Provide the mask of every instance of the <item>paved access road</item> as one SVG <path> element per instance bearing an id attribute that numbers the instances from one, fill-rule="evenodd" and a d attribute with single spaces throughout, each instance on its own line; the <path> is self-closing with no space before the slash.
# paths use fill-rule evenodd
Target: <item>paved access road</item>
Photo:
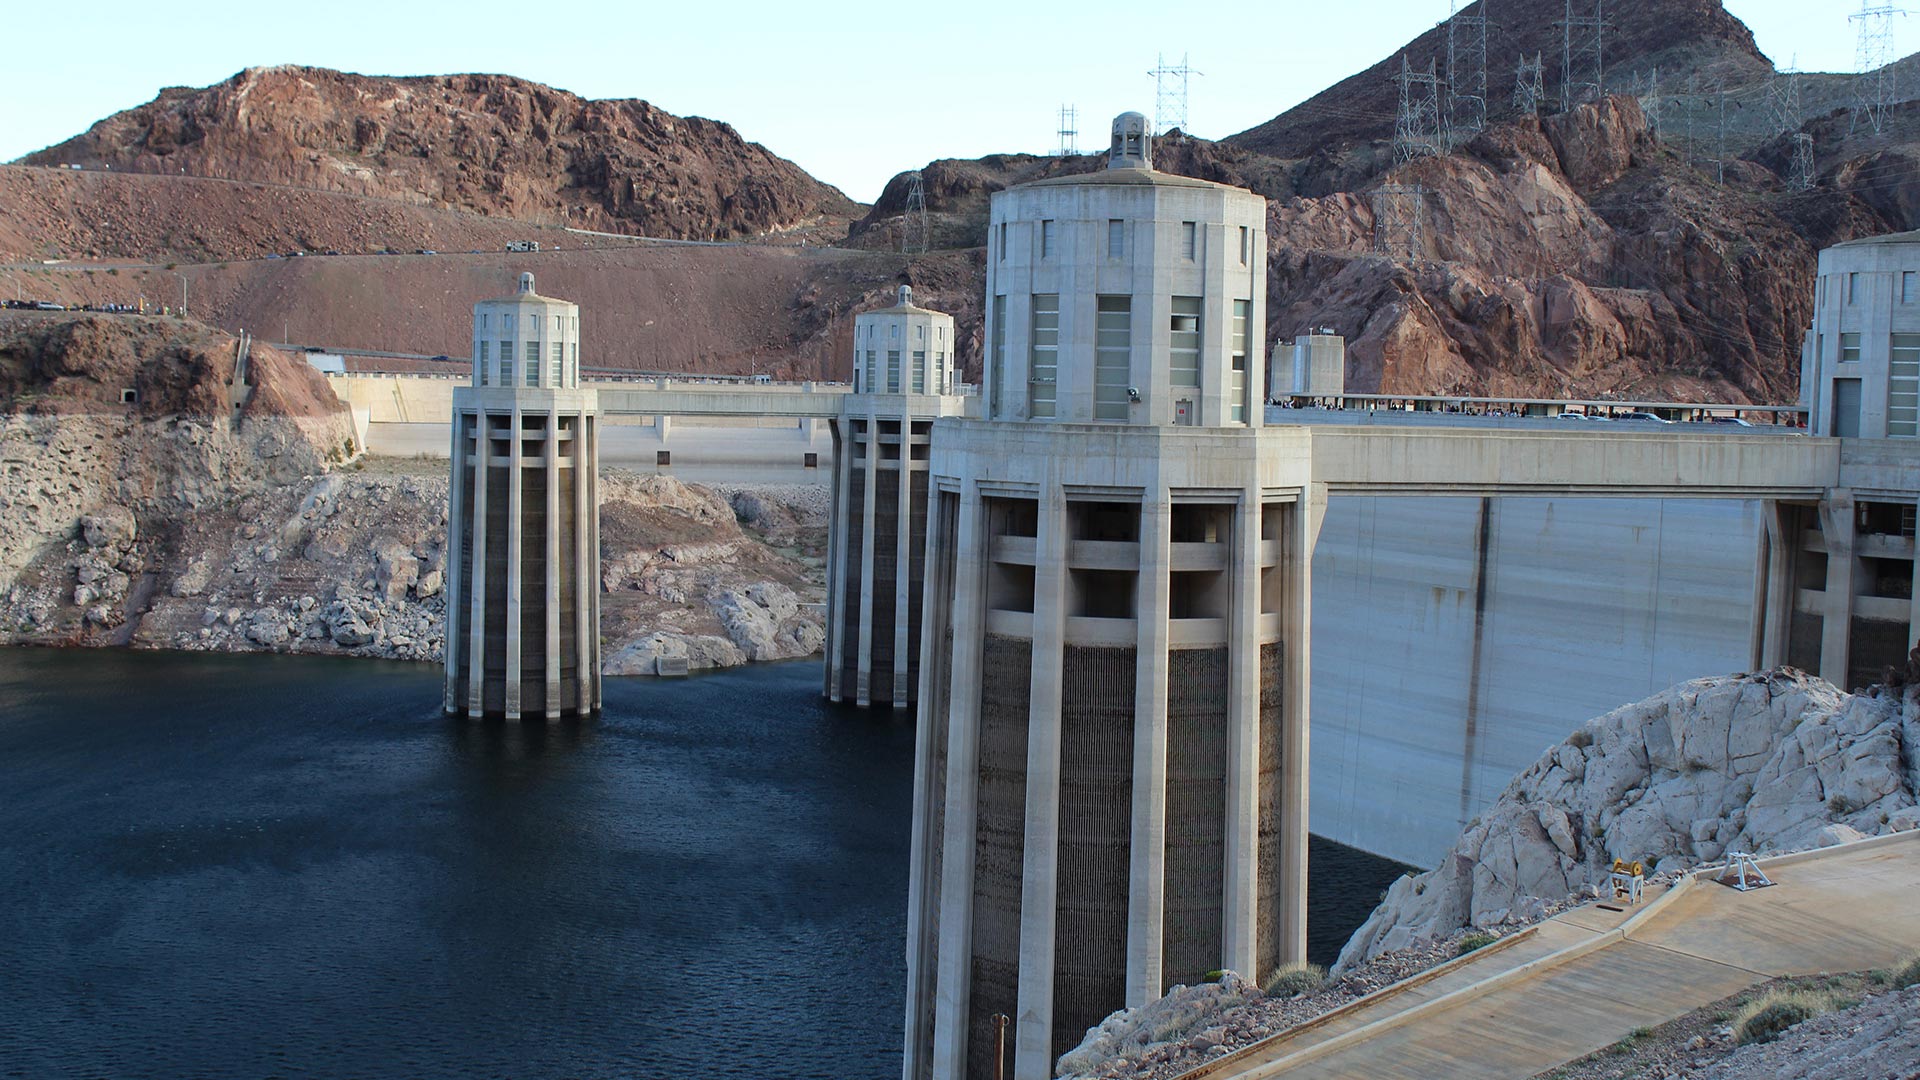
<path id="1" fill-rule="evenodd" d="M 1189 1080 L 1265 1080 L 1270 1077 L 1423 1080 L 1451 1076 L 1520 1080 L 1613 1043 L 1640 1027 L 1657 1025 L 1772 977 L 1892 966 L 1920 949 L 1920 834 L 1912 831 L 1763 865 L 1777 885 L 1744 894 L 1702 878 L 1668 896 L 1648 898 L 1640 916 L 1628 920 L 1590 904 L 1547 921 L 1530 937 L 1404 993 L 1387 996 L 1314 1027 L 1277 1036 L 1243 1053 L 1188 1074 Z"/>

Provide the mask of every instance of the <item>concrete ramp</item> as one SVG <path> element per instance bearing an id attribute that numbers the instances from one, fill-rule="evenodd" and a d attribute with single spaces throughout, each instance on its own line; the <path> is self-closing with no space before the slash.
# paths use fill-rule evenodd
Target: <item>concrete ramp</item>
<path id="1" fill-rule="evenodd" d="M 1713 871 L 1703 871 L 1644 901 L 1638 912 L 1613 913 L 1588 904 L 1401 987 L 1392 987 L 1184 1075 L 1183 1080 L 1264 1080 L 1271 1077 L 1363 1077 L 1372 1080 L 1426 1080 L 1448 1076 L 1519 1080 L 1614 1043 L 1640 1027 L 1654 1026 L 1774 977 L 1892 966 L 1920 951 L 1920 832 L 1908 832 L 1766 861 L 1762 865 L 1777 885 L 1744 894 L 1713 882 Z"/>

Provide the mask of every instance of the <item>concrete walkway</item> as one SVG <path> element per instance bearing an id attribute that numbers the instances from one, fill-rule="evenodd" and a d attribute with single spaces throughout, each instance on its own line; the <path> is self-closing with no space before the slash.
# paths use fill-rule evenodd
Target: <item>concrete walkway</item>
<path id="1" fill-rule="evenodd" d="M 1763 862 L 1776 886 L 1744 894 L 1713 883 L 1710 873 L 1645 900 L 1638 912 L 1617 914 L 1588 905 L 1542 923 L 1529 936 L 1399 993 L 1384 993 L 1187 1074 L 1183 1080 L 1264 1080 L 1269 1077 L 1431 1080 L 1446 1076 L 1521 1080 L 1775 976 L 1888 967 L 1920 952 L 1920 832 L 1910 832 Z"/>

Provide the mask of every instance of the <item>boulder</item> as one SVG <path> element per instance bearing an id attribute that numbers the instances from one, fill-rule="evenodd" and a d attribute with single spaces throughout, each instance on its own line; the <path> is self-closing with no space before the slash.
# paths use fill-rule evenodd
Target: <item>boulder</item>
<path id="1" fill-rule="evenodd" d="M 1080 1044 L 1060 1057 L 1054 1075 L 1077 1078 L 1090 1076 L 1096 1068 L 1118 1057 L 1136 1058 L 1171 1043 L 1198 1039 L 1209 1049 L 1222 1040 L 1212 1034 L 1226 1010 L 1263 995 L 1258 987 L 1228 970 L 1217 981 L 1189 986 L 1177 985 L 1165 995 L 1141 1007 L 1114 1012 L 1088 1033 Z"/>
<path id="2" fill-rule="evenodd" d="M 109 504 L 82 516 L 79 522 L 80 535 L 85 544 L 91 549 L 110 548 L 123 548 L 132 542 L 137 534 L 137 527 L 133 513 L 124 507 Z"/>
<path id="3" fill-rule="evenodd" d="M 1729 850 L 1781 852 L 1834 844 L 1901 827 L 1920 827 L 1920 773 L 1903 747 L 1920 746 L 1920 689 L 1871 689 L 1851 696 L 1802 671 L 1781 669 L 1758 674 L 1694 680 L 1594 719 L 1517 776 L 1433 870 L 1398 881 L 1340 954 L 1335 975 L 1382 953 L 1474 925 L 1488 925 L 1604 888 L 1613 858 L 1643 861 L 1663 873 L 1719 859 Z"/>

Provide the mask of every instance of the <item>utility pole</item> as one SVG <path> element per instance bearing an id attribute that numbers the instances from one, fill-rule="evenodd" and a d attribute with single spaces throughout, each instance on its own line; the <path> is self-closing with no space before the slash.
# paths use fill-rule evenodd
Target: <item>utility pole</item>
<path id="1" fill-rule="evenodd" d="M 182 294 L 180 314 L 183 319 L 187 317 L 188 313 L 188 281 L 184 274 L 176 272 L 172 274 L 181 281 Z"/>
<path id="2" fill-rule="evenodd" d="M 1077 109 L 1073 106 L 1062 104 L 1059 109 L 1058 138 L 1058 157 L 1077 156 Z"/>
<path id="3" fill-rule="evenodd" d="M 1168 66 L 1163 55 L 1157 55 L 1156 67 L 1148 72 L 1156 81 L 1155 135 L 1163 135 L 1174 128 L 1188 134 L 1188 92 L 1190 76 L 1205 74 L 1189 67 L 1187 55 L 1183 53 L 1178 66 Z"/>
<path id="4" fill-rule="evenodd" d="M 1436 66 L 1431 58 L 1426 71 L 1414 71 L 1403 52 L 1401 73 L 1394 78 L 1399 88 L 1399 104 L 1393 141 L 1393 156 L 1396 164 L 1403 164 L 1418 157 L 1436 155 L 1443 151 Z"/>
<path id="5" fill-rule="evenodd" d="M 1488 111 L 1487 62 L 1488 0 L 1479 0 L 1477 15 L 1467 15 L 1458 10 L 1452 12 L 1447 23 L 1447 144 L 1452 147 L 1484 128 Z"/>
<path id="6" fill-rule="evenodd" d="M 1876 135 L 1885 129 L 1891 109 L 1898 99 L 1896 76 L 1892 63 L 1895 58 L 1892 28 L 1893 16 L 1907 14 L 1907 10 L 1891 5 L 1870 6 L 1870 0 L 1862 0 L 1861 12 L 1849 16 L 1849 21 L 1858 24 L 1856 100 L 1851 122 L 1852 130 L 1858 130 L 1864 121 Z"/>
<path id="7" fill-rule="evenodd" d="M 1575 15 L 1576 0 L 1565 0 L 1565 16 L 1558 22 L 1562 33 L 1562 111 L 1568 111 L 1589 97 L 1598 98 L 1604 94 L 1604 72 L 1603 53 L 1605 25 L 1604 0 L 1593 0 L 1593 15 Z"/>

